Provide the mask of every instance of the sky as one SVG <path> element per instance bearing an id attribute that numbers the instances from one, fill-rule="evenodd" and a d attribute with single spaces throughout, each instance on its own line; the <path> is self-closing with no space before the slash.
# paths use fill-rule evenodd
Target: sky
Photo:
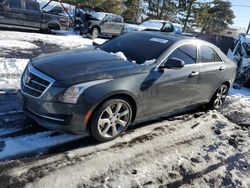
<path id="1" fill-rule="evenodd" d="M 234 24 L 232 25 L 237 26 L 241 26 L 247 28 L 250 20 L 250 0 L 231 0 L 229 1 L 233 4 L 231 5 L 240 5 L 247 6 L 249 7 L 233 6 L 232 7 L 235 15 Z"/>

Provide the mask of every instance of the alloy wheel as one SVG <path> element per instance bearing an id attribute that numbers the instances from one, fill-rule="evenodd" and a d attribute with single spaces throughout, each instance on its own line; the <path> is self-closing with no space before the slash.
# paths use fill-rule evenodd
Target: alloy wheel
<path id="1" fill-rule="evenodd" d="M 222 85 L 218 90 L 216 94 L 216 96 L 214 102 L 214 107 L 217 109 L 221 107 L 226 98 L 228 90 L 228 87 L 226 85 Z"/>
<path id="2" fill-rule="evenodd" d="M 108 106 L 101 114 L 98 120 L 98 131 L 100 134 L 101 135 L 106 138 L 110 138 L 115 137 L 123 131 L 124 131 L 130 120 L 131 114 L 131 110 L 128 104 L 124 102 L 118 102 Z"/>

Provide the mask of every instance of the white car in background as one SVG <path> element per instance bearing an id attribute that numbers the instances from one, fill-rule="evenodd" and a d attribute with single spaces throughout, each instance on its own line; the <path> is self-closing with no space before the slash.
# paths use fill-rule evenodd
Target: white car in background
<path id="1" fill-rule="evenodd" d="M 125 24 L 122 30 L 122 34 L 123 34 L 135 31 L 150 30 L 159 30 L 159 31 L 163 29 L 168 28 L 166 31 L 168 32 L 169 31 L 173 32 L 177 34 L 181 34 L 182 32 L 182 28 L 180 24 L 172 23 L 168 21 L 162 20 L 147 20 L 149 21 L 142 22 L 142 23 L 138 25 L 134 24 Z M 173 29 L 170 29 L 171 28 Z"/>
<path id="2" fill-rule="evenodd" d="M 240 34 L 236 39 L 232 48 L 233 49 L 229 49 L 228 54 L 227 54 L 230 59 L 237 63 L 237 65 L 242 67 L 246 67 L 250 65 L 250 35 L 248 35 Z"/>

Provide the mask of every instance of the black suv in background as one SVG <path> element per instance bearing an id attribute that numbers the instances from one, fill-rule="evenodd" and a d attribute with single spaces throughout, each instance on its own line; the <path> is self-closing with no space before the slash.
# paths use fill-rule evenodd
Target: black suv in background
<path id="1" fill-rule="evenodd" d="M 30 0 L 0 0 L 0 27 L 16 28 L 27 29 L 31 29 L 44 31 L 59 30 L 63 30 L 68 29 L 71 23 L 70 19 L 64 16 L 57 15 L 48 13 L 40 9 L 40 4 L 37 2 Z"/>
<path id="2" fill-rule="evenodd" d="M 85 14 L 85 19 L 83 19 L 83 22 L 85 22 L 82 27 L 81 26 L 80 33 L 81 35 L 85 34 L 89 34 L 94 38 L 98 37 L 98 35 L 106 35 L 117 36 L 121 34 L 122 29 L 124 25 L 124 20 L 122 16 L 119 16 L 111 13 L 101 12 L 93 12 L 91 13 Z"/>

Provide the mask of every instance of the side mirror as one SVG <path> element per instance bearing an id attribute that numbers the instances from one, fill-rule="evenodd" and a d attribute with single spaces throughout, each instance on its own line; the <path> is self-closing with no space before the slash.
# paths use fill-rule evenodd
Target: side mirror
<path id="1" fill-rule="evenodd" d="M 96 43 L 98 42 L 93 41 L 92 44 L 94 47 L 97 47 L 101 44 Z"/>
<path id="2" fill-rule="evenodd" d="M 182 60 L 177 58 L 170 58 L 172 59 L 168 59 L 164 64 L 160 66 L 161 69 L 165 69 L 178 68 L 183 68 L 185 64 L 186 63 Z"/>

